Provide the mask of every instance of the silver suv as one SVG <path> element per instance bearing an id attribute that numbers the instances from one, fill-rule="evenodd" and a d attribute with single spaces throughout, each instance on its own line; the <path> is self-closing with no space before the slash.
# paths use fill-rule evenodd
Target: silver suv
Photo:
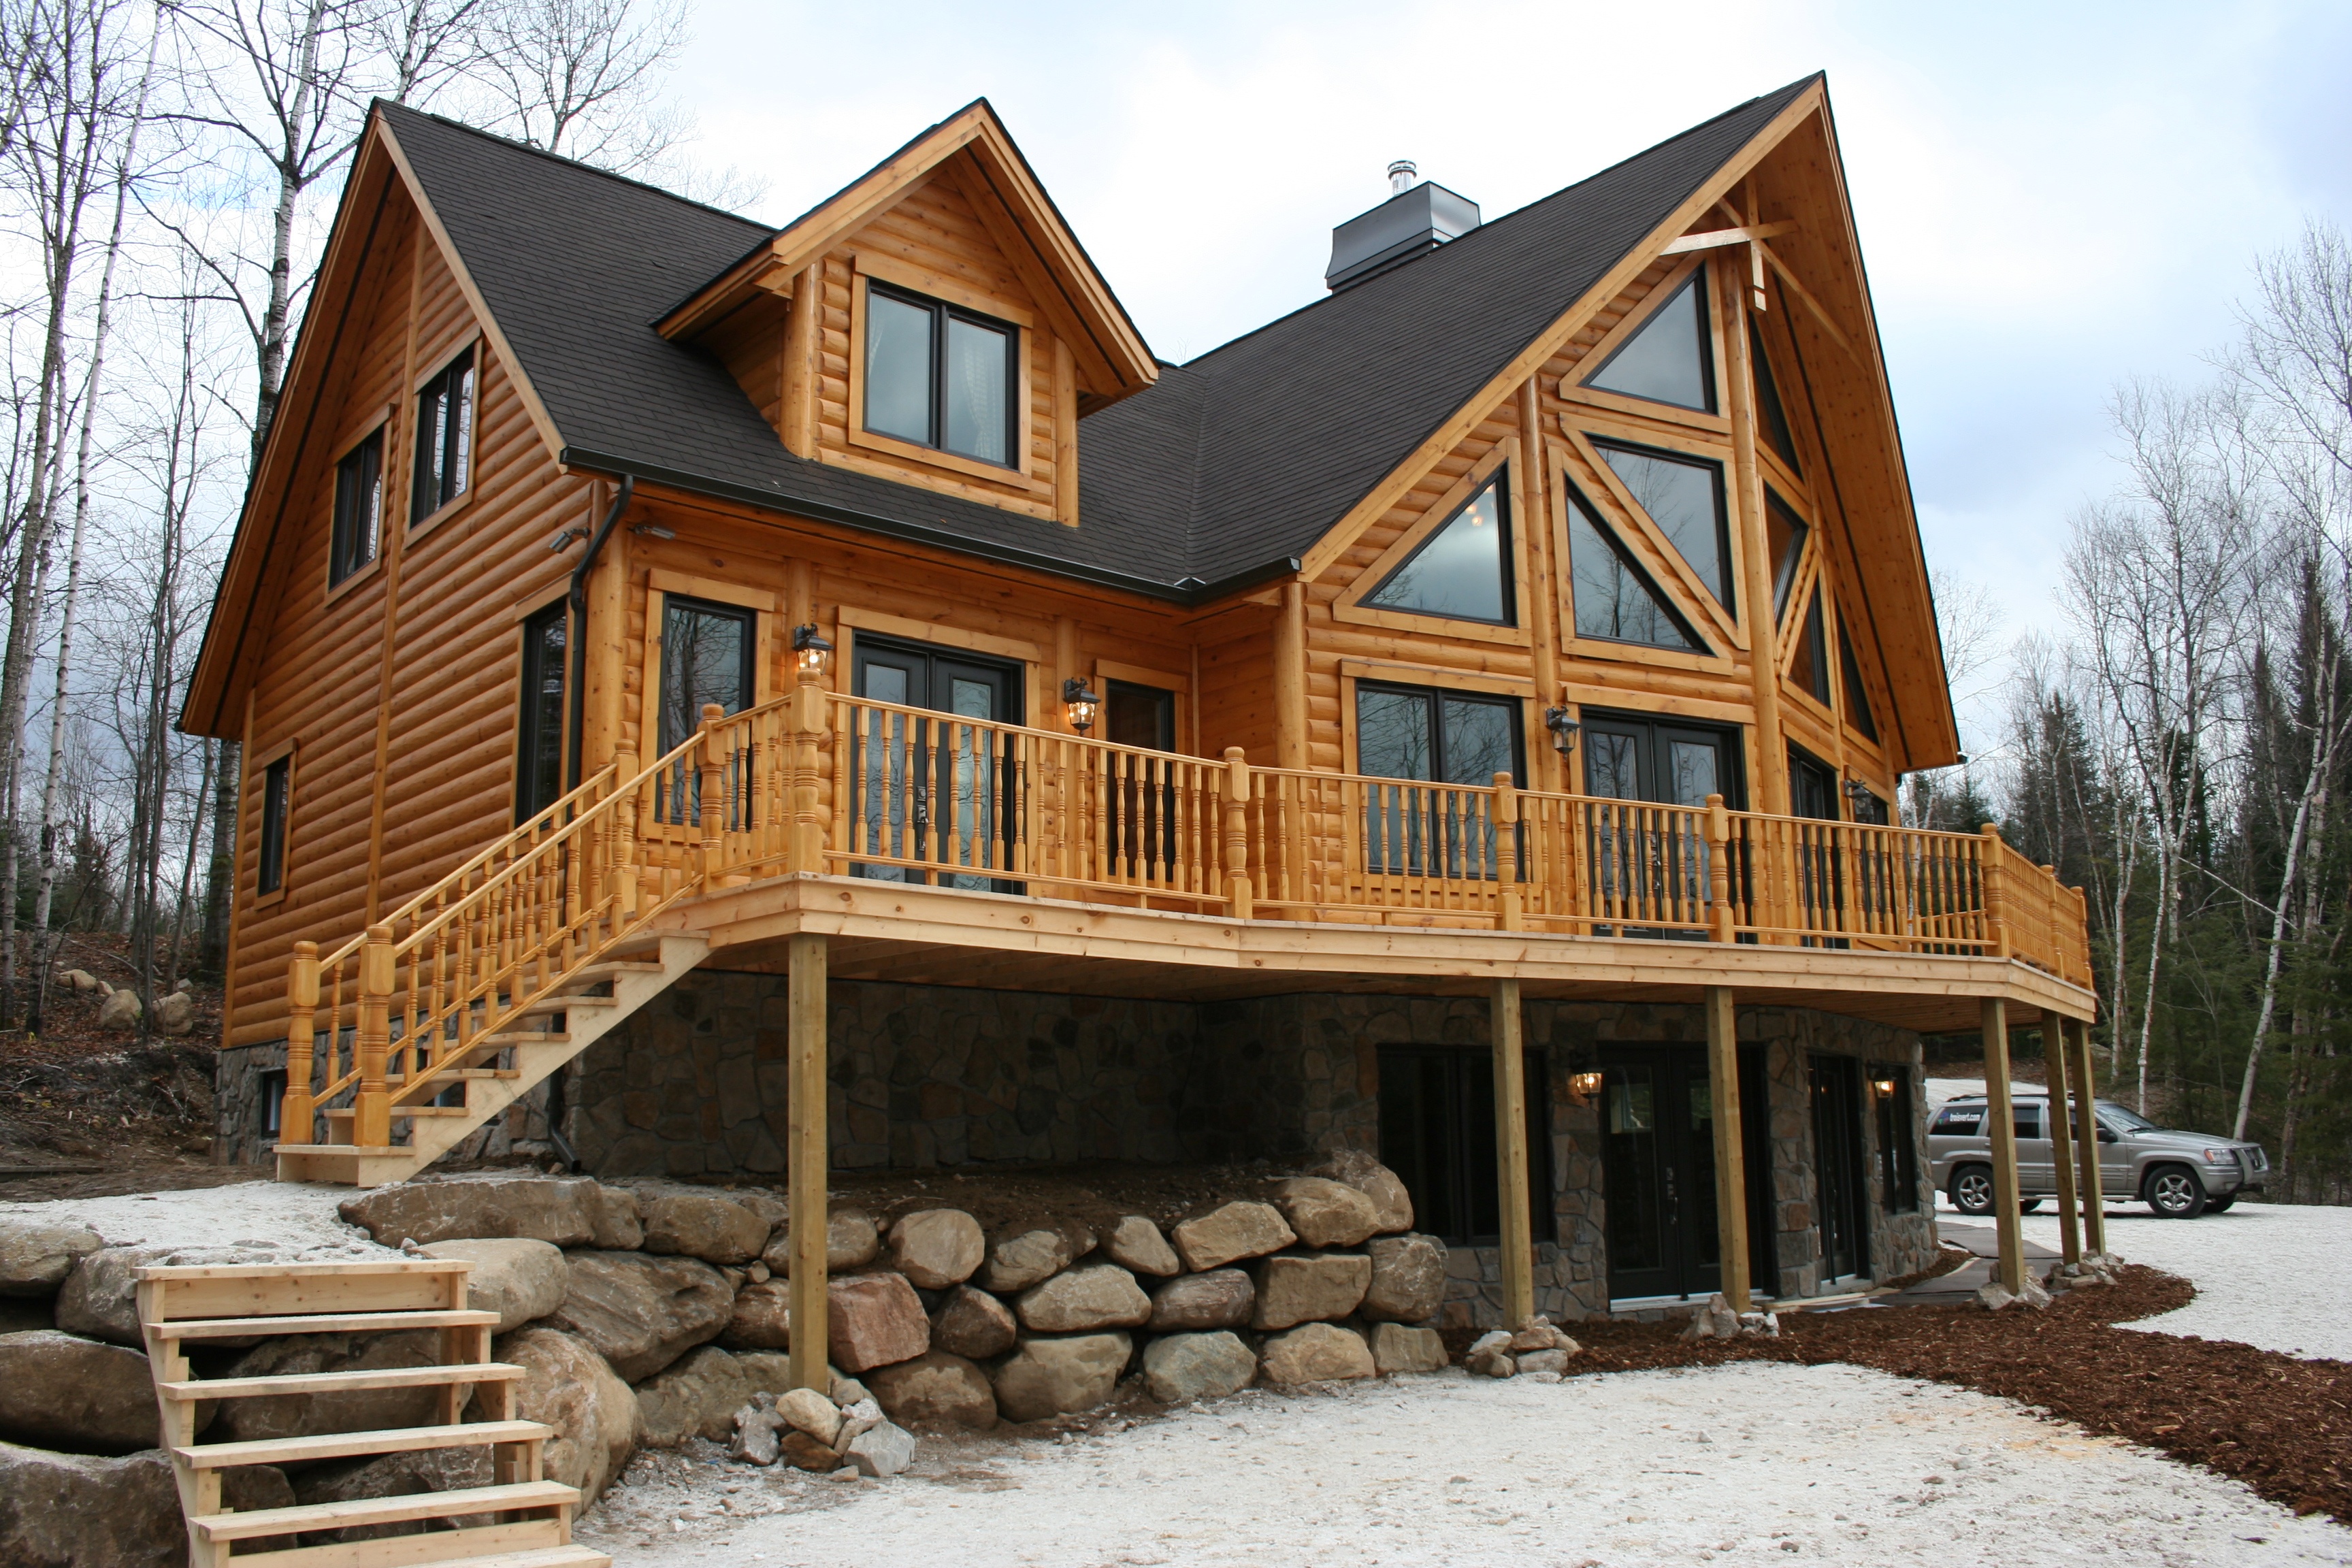
<path id="1" fill-rule="evenodd" d="M 2107 1198 L 2142 1199 L 2159 1215 L 2184 1219 L 2225 1211 L 2243 1194 L 2262 1191 L 2269 1169 L 2260 1145 L 2160 1127 L 2128 1109 L 2103 1099 L 2095 1102 L 2102 1194 Z M 1934 1180 L 1962 1213 L 1978 1216 L 1991 1214 L 1994 1205 L 1985 1096 L 1973 1094 L 1947 1102 L 1929 1129 L 1928 1147 Z M 2012 1100 L 2021 1209 L 2029 1211 L 2056 1191 L 2053 1147 L 2047 1121 L 2051 1108 L 2046 1095 L 2016 1095 Z"/>

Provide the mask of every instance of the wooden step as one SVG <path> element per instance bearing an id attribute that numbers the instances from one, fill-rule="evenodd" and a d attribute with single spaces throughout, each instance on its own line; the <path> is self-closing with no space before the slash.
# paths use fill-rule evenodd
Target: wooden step
<path id="1" fill-rule="evenodd" d="M 544 1515 L 507 1523 L 451 1529 L 428 1529 L 427 1532 L 355 1542 L 242 1553 L 227 1561 L 248 1568 L 609 1568 L 610 1557 L 588 1548 L 556 1543 L 565 1540 L 562 1521 Z"/>
<path id="2" fill-rule="evenodd" d="M 508 1420 L 175 1447 L 170 1451 L 182 1461 L 200 1470 L 255 1465 L 282 1465 L 367 1455 L 544 1440 L 556 1435 L 554 1428 L 534 1421 Z"/>
<path id="3" fill-rule="evenodd" d="M 268 1396 L 510 1382 L 525 1377 L 527 1369 L 512 1363 L 483 1363 L 392 1369 L 233 1378 L 197 1379 L 157 1383 L 158 1392 L 166 1399 L 187 1402 Z"/>
<path id="4" fill-rule="evenodd" d="M 508 1031 L 477 1039 L 472 1048 L 506 1048 L 522 1046 L 551 1045 L 565 1045 L 570 1043 L 571 1036 L 565 1031 Z M 520 1071 L 506 1068 L 500 1076 L 520 1077 Z"/>
<path id="5" fill-rule="evenodd" d="M 520 1010 L 516 1016 L 522 1018 L 590 1008 L 606 1008 L 617 1005 L 616 999 L 608 996 L 555 995 L 541 1000 Z"/>
<path id="6" fill-rule="evenodd" d="M 607 959 L 585 964 L 566 978 L 564 984 L 603 984 L 631 975 L 645 974 L 659 975 L 665 973 L 665 967 L 660 962 L 623 959 Z"/>
<path id="7" fill-rule="evenodd" d="M 559 1483 L 543 1481 L 195 1516 L 188 1522 L 212 1542 L 258 1539 L 298 1532 L 409 1521 L 514 1510 L 577 1504 L 581 1497 L 577 1489 Z"/>
<path id="8" fill-rule="evenodd" d="M 352 1279 L 382 1276 L 432 1274 L 442 1275 L 469 1271 L 473 1264 L 466 1259 L 404 1257 L 396 1258 L 331 1262 L 320 1262 L 142 1266 L 136 1276 L 143 1280 L 264 1279 Z M 367 1152 L 347 1145 L 326 1146 L 346 1152 Z"/>
<path id="9" fill-rule="evenodd" d="M 257 1316 L 205 1320 L 169 1321 L 152 1325 L 163 1337 L 173 1339 L 215 1339 L 245 1336 L 339 1332 L 379 1332 L 415 1329 L 430 1329 L 494 1325 L 499 1320 L 497 1312 L 470 1310 L 420 1310 L 314 1315 Z"/>
<path id="10" fill-rule="evenodd" d="M 609 1555 L 584 1546 L 568 1545 L 449 1561 L 448 1568 L 609 1568 L 613 1561 Z"/>
<path id="11" fill-rule="evenodd" d="M 510 1079 L 521 1076 L 517 1068 L 445 1068 L 431 1069 L 419 1076 L 425 1081 L 444 1081 L 457 1079 Z M 403 1087 L 409 1081 L 405 1075 L 391 1073 L 386 1079 L 387 1086 Z M 481 1047 L 484 1042 L 478 1040 L 459 1048 L 468 1052 Z"/>
<path id="12" fill-rule="evenodd" d="M 463 1116 L 468 1113 L 465 1106 L 445 1106 L 427 1103 L 404 1105 L 394 1104 L 388 1109 L 391 1117 L 425 1117 Z M 329 1110 L 321 1113 L 329 1121 L 348 1121 L 355 1117 L 355 1110 L 349 1108 Z"/>

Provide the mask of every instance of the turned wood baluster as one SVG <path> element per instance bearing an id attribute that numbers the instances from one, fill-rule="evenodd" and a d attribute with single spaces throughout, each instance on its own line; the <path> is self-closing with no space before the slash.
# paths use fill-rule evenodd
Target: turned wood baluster
<path id="1" fill-rule="evenodd" d="M 320 997 L 319 948 L 315 942 L 297 941 L 293 945 L 289 974 L 289 1026 L 286 1086 L 280 1100 L 279 1142 L 307 1144 L 312 1142 L 314 1111 L 312 1092 L 315 1015 Z"/>
<path id="2" fill-rule="evenodd" d="M 612 891 L 616 917 L 614 926 L 621 925 L 635 915 L 639 906 L 635 809 L 636 790 L 630 789 L 608 807 L 612 837 L 610 855 Z M 635 779 L 638 761 L 633 750 L 616 752 L 615 773 L 624 782 Z"/>

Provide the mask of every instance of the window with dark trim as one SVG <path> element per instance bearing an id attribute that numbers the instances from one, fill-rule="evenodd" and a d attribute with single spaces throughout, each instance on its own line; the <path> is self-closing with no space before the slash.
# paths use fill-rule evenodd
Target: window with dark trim
<path id="1" fill-rule="evenodd" d="M 1587 386 L 1621 395 L 1712 413 L 1717 409 L 1706 291 L 1701 286 L 1707 275 L 1703 264 L 1584 382 Z"/>
<path id="2" fill-rule="evenodd" d="M 1762 416 L 1762 423 L 1769 446 L 1792 471 L 1801 477 L 1793 437 L 1764 345 L 1762 335 L 1751 316 L 1748 326 L 1758 405 Z"/>
<path id="3" fill-rule="evenodd" d="M 1722 465 L 1681 453 L 1596 438 L 1593 445 L 1633 498 L 1726 608 L 1735 606 Z"/>
<path id="4" fill-rule="evenodd" d="M 1493 826 L 1476 816 L 1467 798 L 1449 791 L 1412 787 L 1412 781 L 1490 787 L 1498 772 L 1524 780 L 1519 702 L 1514 699 L 1416 687 L 1395 687 L 1360 681 L 1356 694 L 1359 772 L 1400 784 L 1368 786 L 1364 797 L 1366 868 L 1390 875 L 1433 873 L 1459 877 L 1497 876 Z"/>
<path id="5" fill-rule="evenodd" d="M 1575 636 L 1702 654 L 1709 651 L 1577 488 L 1568 486 L 1570 592 Z"/>
<path id="6" fill-rule="evenodd" d="M 269 763 L 265 770 L 261 821 L 258 842 L 257 892 L 263 895 L 277 892 L 283 889 L 290 798 L 290 773 L 292 758 L 290 753 Z"/>
<path id="7" fill-rule="evenodd" d="M 1790 666 L 1791 682 L 1826 706 L 1831 702 L 1831 687 L 1822 594 L 1817 586 L 1812 593 Z"/>
<path id="8" fill-rule="evenodd" d="M 330 586 L 339 584 L 375 558 L 379 541 L 382 498 L 383 428 L 380 426 L 341 459 L 337 466 L 331 538 Z"/>
<path id="9" fill-rule="evenodd" d="M 1776 624 L 1784 617 L 1809 533 L 1809 527 L 1777 493 L 1766 487 L 1768 543 L 1773 574 L 1774 613 Z"/>
<path id="10" fill-rule="evenodd" d="M 563 776 L 568 605 L 560 600 L 530 616 L 524 623 L 520 688 L 516 818 L 519 824 L 559 800 L 563 793 Z"/>
<path id="11" fill-rule="evenodd" d="M 1868 696 L 1853 646 L 1849 619 L 1840 605 L 1838 637 L 1845 696 L 1847 721 L 1864 737 L 1874 742 L 1878 738 Z"/>
<path id="12" fill-rule="evenodd" d="M 953 305 L 869 282 L 867 286 L 864 429 L 988 463 L 1017 468 L 1018 327 Z"/>
<path id="13" fill-rule="evenodd" d="M 1500 1205 L 1493 1056 L 1488 1049 L 1393 1045 L 1379 1049 L 1380 1160 L 1396 1173 L 1412 1200 L 1416 1228 L 1452 1244 L 1493 1244 L 1499 1235 Z M 1538 1244 L 1554 1237 L 1549 1114 L 1550 1089 L 1544 1051 L 1528 1047 L 1524 1062 L 1531 1233 Z"/>
<path id="14" fill-rule="evenodd" d="M 474 351 L 468 348 L 432 378 L 418 394 L 415 485 L 410 521 L 412 527 L 464 493 L 470 484 L 475 398 Z"/>
<path id="15" fill-rule="evenodd" d="M 1873 1088 L 1881 1083 L 1891 1083 L 1892 1092 L 1878 1097 L 1876 1124 L 1879 1158 L 1885 1206 L 1889 1213 L 1916 1213 L 1919 1206 L 1917 1153 L 1908 1068 L 1886 1064 L 1873 1064 L 1868 1070 Z"/>
<path id="16" fill-rule="evenodd" d="M 1499 469 L 1459 510 L 1424 541 L 1362 603 L 1366 606 L 1507 626 L 1516 622 L 1505 469 Z"/>

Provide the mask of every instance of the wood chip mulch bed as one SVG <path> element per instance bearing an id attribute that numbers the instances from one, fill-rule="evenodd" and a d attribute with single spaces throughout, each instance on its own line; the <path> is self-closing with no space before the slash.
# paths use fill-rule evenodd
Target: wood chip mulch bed
<path id="1" fill-rule="evenodd" d="M 2300 1358 L 2234 1342 L 2113 1327 L 2185 1306 L 2196 1292 L 2187 1281 L 2135 1265 L 2125 1268 L 2117 1285 L 2065 1292 L 2045 1311 L 2015 1309 L 1995 1313 L 1973 1305 L 1875 1308 L 1781 1314 L 1780 1339 L 1684 1341 L 1680 1324 L 1588 1320 L 1566 1326 L 1587 1350 L 1575 1363 L 1576 1375 L 1752 1361 L 1862 1365 L 1899 1376 L 1963 1386 L 2032 1405 L 2099 1434 L 2119 1436 L 2231 1478 L 2300 1514 L 2323 1513 L 2352 1525 L 2352 1363 Z"/>

